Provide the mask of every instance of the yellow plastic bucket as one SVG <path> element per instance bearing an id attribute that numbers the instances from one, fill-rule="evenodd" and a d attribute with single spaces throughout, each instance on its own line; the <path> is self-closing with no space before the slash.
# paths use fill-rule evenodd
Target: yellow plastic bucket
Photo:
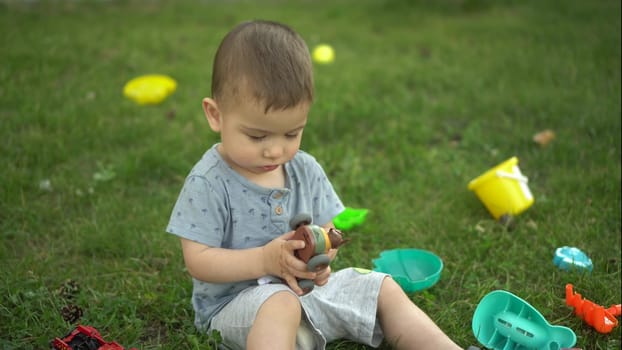
<path id="1" fill-rule="evenodd" d="M 512 157 L 469 182 L 468 189 L 474 192 L 496 220 L 505 215 L 510 215 L 515 216 L 521 213 L 533 204 L 534 198 L 528 186 L 528 178 L 523 175 L 518 166 L 518 161 L 517 157 Z"/>

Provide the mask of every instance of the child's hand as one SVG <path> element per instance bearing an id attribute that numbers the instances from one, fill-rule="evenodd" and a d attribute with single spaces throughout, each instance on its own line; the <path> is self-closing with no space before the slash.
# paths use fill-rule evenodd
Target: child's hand
<path id="1" fill-rule="evenodd" d="M 293 230 L 271 241 L 263 247 L 263 258 L 264 270 L 270 275 L 278 276 L 284 280 L 295 293 L 302 296 L 303 292 L 297 282 L 296 278 L 316 280 L 316 273 L 307 271 L 306 264 L 294 255 L 295 250 L 304 248 L 305 244 L 302 240 L 289 240 L 294 234 Z"/>

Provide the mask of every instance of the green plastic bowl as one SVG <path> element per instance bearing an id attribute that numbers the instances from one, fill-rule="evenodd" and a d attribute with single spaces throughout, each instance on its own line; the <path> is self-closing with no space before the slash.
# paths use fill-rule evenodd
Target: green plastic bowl
<path id="1" fill-rule="evenodd" d="M 390 274 L 395 281 L 399 284 L 406 293 L 412 293 L 424 290 L 431 287 L 439 281 L 443 267 L 442 259 L 430 251 L 419 249 L 395 249 L 382 252 L 379 257 L 373 260 L 374 267 L 374 271 L 376 271 Z"/>

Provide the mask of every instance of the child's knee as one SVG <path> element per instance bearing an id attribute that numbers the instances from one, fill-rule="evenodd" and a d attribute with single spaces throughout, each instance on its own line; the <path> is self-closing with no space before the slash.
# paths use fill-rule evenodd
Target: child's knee
<path id="1" fill-rule="evenodd" d="M 294 308 L 300 310 L 301 308 L 301 304 L 298 296 L 294 294 L 287 291 L 282 291 L 274 294 L 268 298 L 268 301 L 273 301 L 278 304 L 282 305 L 286 307 Z"/>
<path id="2" fill-rule="evenodd" d="M 300 319 L 302 311 L 302 307 L 299 298 L 294 294 L 286 291 L 282 291 L 276 293 L 272 295 L 265 301 L 260 310 L 261 311 L 266 311 L 272 314 L 276 312 L 287 318 Z"/>
<path id="3" fill-rule="evenodd" d="M 254 322 L 248 334 L 246 348 L 249 349 L 285 349 L 294 348 L 296 341 L 296 333 L 300 324 L 302 309 L 300 302 L 295 294 L 287 291 L 281 291 L 270 296 L 262 305 L 258 311 Z"/>
<path id="4" fill-rule="evenodd" d="M 402 289 L 398 283 L 392 278 L 390 277 L 386 277 L 383 281 L 380 292 L 380 297 L 394 297 L 399 295 L 403 295 L 404 293 Z"/>
<path id="5" fill-rule="evenodd" d="M 406 295 L 403 290 L 397 282 L 390 277 L 386 277 L 383 281 L 379 294 L 378 299 L 378 311 L 381 315 L 385 311 L 392 308 L 396 307 L 400 307 L 411 303 L 409 298 Z"/>

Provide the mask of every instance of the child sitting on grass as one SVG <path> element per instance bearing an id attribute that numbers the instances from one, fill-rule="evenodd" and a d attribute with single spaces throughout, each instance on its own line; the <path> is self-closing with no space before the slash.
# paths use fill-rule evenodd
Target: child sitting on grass
<path id="1" fill-rule="evenodd" d="M 194 166 L 187 178 L 172 213 L 167 231 L 180 237 L 185 264 L 193 280 L 192 302 L 195 310 L 195 324 L 200 330 L 219 330 L 225 344 L 236 349 L 324 349 L 328 342 L 344 338 L 376 347 L 385 339 L 398 349 L 460 349 L 407 296 L 393 279 L 385 274 L 357 269 L 347 269 L 333 273 L 329 267 L 318 272 L 308 272 L 305 263 L 295 257 L 294 252 L 304 247 L 304 241 L 288 239 L 294 234 L 289 225 L 290 218 L 300 213 L 310 213 L 314 223 L 328 229 L 333 227 L 332 219 L 345 209 L 322 168 L 312 156 L 298 149 L 313 99 L 313 73 L 308 47 L 298 34 L 285 25 L 266 21 L 241 23 L 225 36 L 217 51 L 213 66 L 212 95 L 201 102 L 211 130 L 220 134 L 220 142 L 212 146 Z M 305 296 L 296 279 L 312 279 L 317 287 Z M 274 276 L 285 283 L 258 283 L 263 276 Z M 338 252 L 334 248 L 328 254 L 332 259 Z"/>

